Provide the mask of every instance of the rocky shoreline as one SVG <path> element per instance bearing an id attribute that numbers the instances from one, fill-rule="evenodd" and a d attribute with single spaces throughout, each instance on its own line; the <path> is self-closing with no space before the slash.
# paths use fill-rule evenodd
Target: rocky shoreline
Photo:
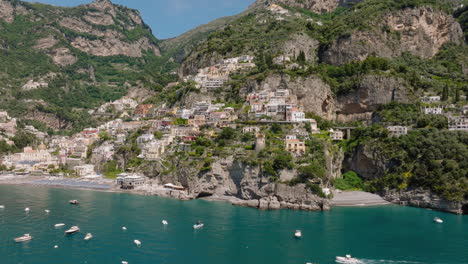
<path id="1" fill-rule="evenodd" d="M 381 195 L 385 200 L 395 204 L 414 207 L 432 209 L 444 212 L 456 214 L 468 214 L 468 201 L 456 202 L 447 200 L 426 190 L 420 189 L 415 189 L 411 190 L 402 191 L 392 190 L 388 190 L 381 194 Z"/>
<path id="2" fill-rule="evenodd" d="M 335 193 L 333 199 L 328 199 L 320 198 L 314 195 L 310 195 L 306 188 L 300 184 L 296 186 L 276 185 L 272 193 L 267 196 L 249 199 L 242 199 L 234 196 L 220 195 L 215 194 L 204 197 L 198 197 L 198 193 L 192 193 L 188 191 L 182 191 L 165 188 L 156 181 L 152 180 L 132 190 L 123 190 L 110 179 L 90 179 L 68 178 L 26 176 L 16 177 L 10 177 L 0 176 L 0 185 L 27 185 L 74 189 L 83 189 L 106 192 L 113 192 L 144 195 L 152 195 L 156 196 L 176 199 L 184 201 L 199 199 L 210 201 L 220 201 L 227 202 L 233 205 L 260 209 L 261 210 L 273 210 L 286 209 L 312 211 L 329 211 L 334 206 L 375 206 L 393 204 L 431 209 L 454 214 L 468 214 L 468 202 L 451 202 L 443 199 L 427 191 L 420 189 L 408 191 L 400 191 L 390 190 L 380 195 L 363 192 L 347 192 Z"/>

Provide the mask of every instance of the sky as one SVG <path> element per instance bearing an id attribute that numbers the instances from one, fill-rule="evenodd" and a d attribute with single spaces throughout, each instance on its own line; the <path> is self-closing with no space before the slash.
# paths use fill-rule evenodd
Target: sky
<path id="1" fill-rule="evenodd" d="M 215 19 L 220 17 L 238 14 L 247 8 L 255 0 L 111 0 L 113 3 L 122 5 L 139 10 L 146 24 L 150 26 L 155 36 L 159 39 L 163 39 L 177 36 L 200 25 L 205 24 Z M 37 2 L 61 6 L 74 6 L 88 3 L 93 0 L 27 0 L 31 2 Z"/>

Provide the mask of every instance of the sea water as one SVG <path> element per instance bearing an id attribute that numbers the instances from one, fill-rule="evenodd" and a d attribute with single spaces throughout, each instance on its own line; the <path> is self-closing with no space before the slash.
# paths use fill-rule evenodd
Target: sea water
<path id="1" fill-rule="evenodd" d="M 367 263 L 468 263 L 468 216 L 451 215 L 435 211 L 393 205 L 387 206 L 354 208 L 350 207 L 337 207 L 328 212 L 311 212 L 287 210 L 267 211 L 233 206 L 227 203 L 198 200 L 187 202 L 150 196 L 29 186 L 0 186 L 0 204 L 6 207 L 0 210 L 0 264 L 71 264 L 75 263 L 116 264 L 126 261 L 130 264 L 181 264 L 191 263 L 195 264 L 294 263 L 333 263 L 336 256 L 351 254 Z M 13 238 L 21 236 L 27 232 L 34 237 L 32 241 L 24 243 L 14 243 Z M 73 235 L 65 236 L 63 231 L 74 225 L 80 226 L 81 231 Z M 205 225 L 201 230 L 193 230 L 193 224 L 200 219 Z M 295 229 L 302 229 L 302 239 L 294 239 Z M 434 216 L 444 219 L 444 224 L 433 223 Z M 83 239 L 86 233 L 93 233 L 93 238 L 87 242 Z M 67 202 L 72 199 L 80 200 L 80 205 L 71 205 Z M 54 228 L 55 223 L 66 223 L 63 228 Z M 143 244 L 139 247 L 134 244 L 135 238 Z M 162 225 L 161 220 L 167 220 L 169 225 Z M 29 212 L 23 211 L 27 207 L 31 208 Z M 128 230 L 121 230 L 124 225 Z"/>

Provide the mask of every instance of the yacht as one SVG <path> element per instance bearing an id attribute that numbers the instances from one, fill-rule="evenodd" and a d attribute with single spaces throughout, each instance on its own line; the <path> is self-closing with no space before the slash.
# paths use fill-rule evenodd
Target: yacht
<path id="1" fill-rule="evenodd" d="M 205 225 L 199 221 L 197 221 L 197 223 L 193 225 L 193 228 L 196 229 L 200 229 Z"/>
<path id="2" fill-rule="evenodd" d="M 77 226 L 72 226 L 71 228 L 65 231 L 65 234 L 72 234 L 80 231 L 80 228 Z"/>
<path id="3" fill-rule="evenodd" d="M 162 220 L 162 224 L 164 225 L 168 225 L 168 222 L 166 220 Z"/>
<path id="4" fill-rule="evenodd" d="M 59 224 L 55 224 L 54 227 L 58 228 L 61 227 L 62 227 L 66 224 L 62 223 L 57 223 Z"/>
<path id="5" fill-rule="evenodd" d="M 297 238 L 301 238 L 302 237 L 302 233 L 301 230 L 296 230 L 294 234 L 294 237 Z"/>
<path id="6" fill-rule="evenodd" d="M 436 216 L 433 220 L 435 221 L 433 222 L 439 223 L 443 223 L 443 220 L 437 217 Z"/>
<path id="7" fill-rule="evenodd" d="M 77 200 L 70 200 L 69 203 L 75 205 L 79 204 L 79 201 Z"/>
<path id="8" fill-rule="evenodd" d="M 351 257 L 351 255 L 347 255 L 344 257 L 337 256 L 335 261 L 338 263 L 347 264 L 358 264 L 362 263 L 361 261 L 355 258 Z"/>
<path id="9" fill-rule="evenodd" d="M 14 241 L 18 243 L 23 242 L 30 241 L 33 237 L 28 234 L 25 234 L 22 236 L 14 239 Z"/>
<path id="10" fill-rule="evenodd" d="M 84 240 L 89 240 L 94 237 L 93 236 L 91 233 L 87 233 L 85 237 L 84 236 Z"/>
<path id="11" fill-rule="evenodd" d="M 141 242 L 138 240 L 134 240 L 134 242 L 137 246 L 141 246 Z"/>

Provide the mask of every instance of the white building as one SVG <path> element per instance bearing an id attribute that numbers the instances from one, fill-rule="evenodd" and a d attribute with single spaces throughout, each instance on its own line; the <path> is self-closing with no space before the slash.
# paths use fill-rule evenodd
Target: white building
<path id="1" fill-rule="evenodd" d="M 438 115 L 442 114 L 443 110 L 442 108 L 438 107 L 427 107 L 429 108 L 424 108 L 424 114 L 438 114 Z"/>
<path id="2" fill-rule="evenodd" d="M 452 116 L 450 117 L 449 118 L 449 130 L 452 131 L 468 131 L 468 117 L 464 116 Z"/>
<path id="3" fill-rule="evenodd" d="M 247 126 L 243 128 L 243 134 L 250 133 L 255 133 L 260 132 L 260 127 L 256 126 Z"/>
<path id="4" fill-rule="evenodd" d="M 425 97 L 421 97 L 420 100 L 425 103 L 436 103 L 441 101 L 441 97 L 439 96 L 423 96 Z"/>
<path id="5" fill-rule="evenodd" d="M 342 141 L 344 138 L 344 133 L 342 131 L 338 130 L 334 131 L 336 130 L 331 129 L 329 130 L 330 134 L 330 138 L 335 141 Z"/>
<path id="6" fill-rule="evenodd" d="M 408 128 L 405 126 L 388 126 L 387 129 L 389 132 L 391 136 L 397 136 L 406 135 L 408 132 Z"/>
<path id="7" fill-rule="evenodd" d="M 94 169 L 94 165 L 90 164 L 86 164 L 86 165 L 79 166 L 75 166 L 74 169 L 75 172 L 77 176 L 82 177 L 89 175 L 94 175 L 95 173 Z"/>

